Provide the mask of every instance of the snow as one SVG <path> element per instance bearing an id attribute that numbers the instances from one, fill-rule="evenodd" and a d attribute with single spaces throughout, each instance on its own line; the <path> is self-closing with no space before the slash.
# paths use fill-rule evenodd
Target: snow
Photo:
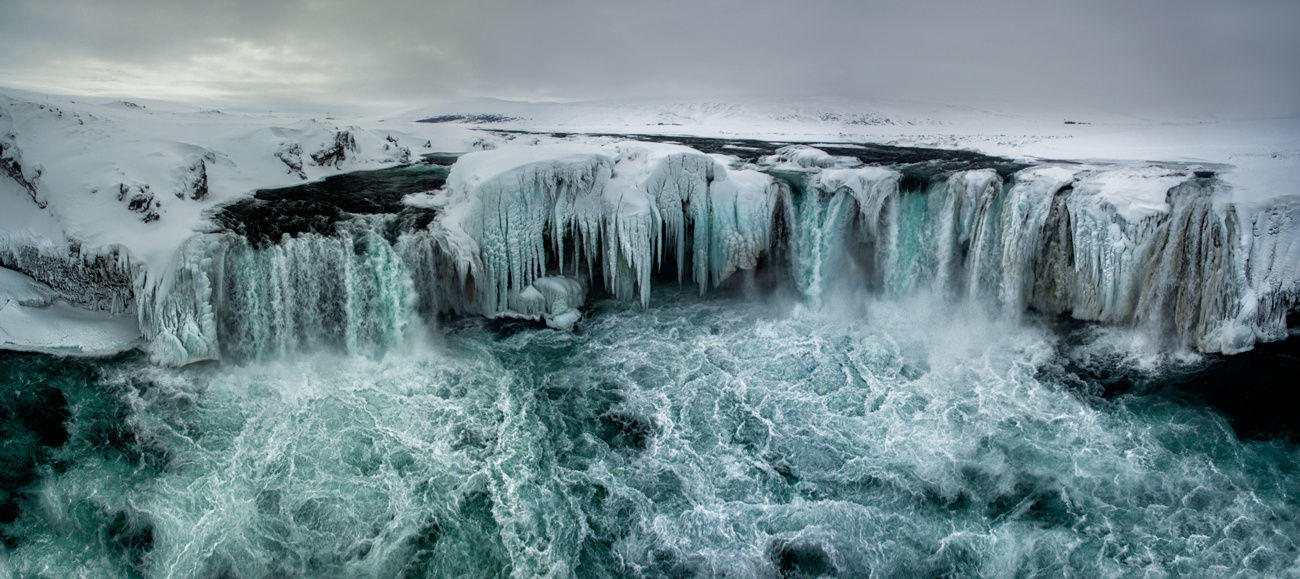
<path id="1" fill-rule="evenodd" d="M 0 267 L 0 308 L 6 307 L 13 303 L 24 306 L 33 307 L 38 307 L 49 305 L 58 294 L 58 292 L 18 272 Z"/>
<path id="2" fill-rule="evenodd" d="M 1150 215 L 1167 212 L 1169 208 L 1166 199 L 1168 191 L 1188 178 L 1188 172 L 1166 167 L 1143 165 L 1110 168 L 1087 175 L 1080 179 L 1074 187 L 1080 195 L 1093 196 L 1104 207 L 1113 211 L 1126 221 L 1132 223 Z"/>
<path id="3" fill-rule="evenodd" d="M 133 348 L 139 344 L 140 332 L 134 315 L 112 314 L 75 307 L 57 299 L 58 292 L 18 272 L 0 267 L 0 349 L 83 355 L 109 355 Z"/>
<path id="4" fill-rule="evenodd" d="M 39 226 L 41 235 L 51 236 L 49 221 L 53 218 L 65 236 L 90 247 L 119 245 L 129 253 L 131 262 L 149 267 L 166 265 L 182 242 L 206 225 L 206 212 L 215 206 L 262 188 L 284 186 L 348 171 L 394 165 L 426 152 L 467 150 L 476 137 L 462 128 L 422 124 L 353 119 L 341 120 L 277 114 L 214 113 L 193 108 L 186 112 L 146 107 L 127 107 L 118 102 L 96 103 L 91 100 L 32 95 L 24 98 L 0 94 L 0 135 L 12 134 L 12 146 L 20 153 L 25 174 L 35 180 L 43 210 L 7 178 L 0 199 L 14 216 L 5 218 L 7 232 L 14 221 L 48 222 Z M 310 155 L 330 148 L 342 131 L 352 135 L 357 147 L 339 162 L 316 163 Z M 185 186 L 194 180 L 189 169 L 201 165 L 207 177 L 208 193 L 201 199 L 192 199 Z M 153 198 L 141 211 L 132 211 L 127 204 L 136 196 Z M 300 172 L 292 169 L 280 156 L 302 163 Z M 119 200 L 123 186 L 129 191 Z M 145 222 L 154 211 L 156 219 Z"/>
<path id="5" fill-rule="evenodd" d="M 993 296 L 1013 310 L 1030 304 L 1102 321 L 1131 322 L 1192 298 L 1150 289 L 1162 275 L 1190 283 L 1230 279 L 1244 306 L 1211 304 L 1179 312 L 1179 331 L 1198 334 L 1203 349 L 1233 351 L 1255 339 L 1277 339 L 1290 299 L 1300 293 L 1300 119 L 1144 119 L 1081 113 L 1068 125 L 1059 117 L 927 104 L 809 99 L 730 103 L 657 101 L 560 103 L 485 101 L 448 104 L 385 118 L 213 112 L 181 104 L 153 103 L 138 108 L 116 101 L 0 92 L 0 262 L 25 272 L 57 262 L 73 269 L 94 263 L 120 286 L 89 292 L 96 275 L 73 279 L 48 271 L 34 279 L 12 271 L 0 289 L 0 332 L 7 348 L 113 351 L 135 341 L 144 327 L 151 341 L 172 343 L 178 361 L 217 356 L 200 271 L 206 255 L 183 256 L 185 245 L 207 229 L 212 208 L 263 188 L 285 186 L 344 172 L 406 163 L 423 153 L 474 151 L 459 158 L 443 191 L 407 196 L 406 204 L 438 212 L 421 250 L 445 260 L 469 295 L 439 294 L 459 311 L 537 318 L 559 328 L 573 325 L 590 286 L 647 304 L 651 271 L 670 261 L 703 291 L 758 263 L 770 246 L 774 211 L 795 219 L 794 275 L 811 297 L 853 257 L 835 253 L 856 218 L 893 277 L 880 285 L 904 292 L 920 281 Z M 1005 183 L 991 170 L 956 172 L 937 186 L 934 204 L 908 207 L 899 191 L 900 172 L 829 154 L 821 147 L 864 142 L 973 150 L 1035 164 Z M 789 144 L 754 164 L 673 144 L 628 141 L 616 136 L 499 133 L 482 128 L 758 138 Z M 1045 234 L 1067 227 L 1076 271 L 1053 270 L 1049 259 L 1029 259 Z M 1203 269 L 1177 267 L 1179 249 L 1212 250 Z M 1052 222 L 1053 195 L 1069 184 L 1069 222 Z M 794 174 L 813 195 L 792 201 L 788 187 L 770 173 Z M 1166 245 L 1174 215 L 1188 216 L 1200 229 L 1177 230 L 1189 238 Z M 1241 225 L 1240 244 L 1227 249 L 1205 242 L 1233 230 L 1232 219 Z M 924 228 L 900 237 L 897 213 L 912 210 Z M 1217 176 L 1210 190 L 1191 177 L 1199 170 Z M 417 122 L 439 114 L 469 116 L 453 122 Z M 990 202 L 1001 189 L 1005 210 Z M 1170 200 L 1173 188 L 1187 200 Z"/>
<path id="6" fill-rule="evenodd" d="M 1011 103 L 974 107 L 935 103 L 827 98 L 753 98 L 728 102 L 664 100 L 565 102 L 529 102 L 489 100 L 447 103 L 403 114 L 400 118 L 413 120 L 446 113 L 496 114 L 510 120 L 467 125 L 515 130 L 739 137 L 789 142 L 870 143 L 905 146 L 971 150 L 1019 159 L 1113 162 L 1177 162 L 1222 169 L 1234 202 L 1250 204 L 1285 195 L 1300 195 L 1300 117 L 1274 118 L 1149 118 L 1080 109 L 1063 115 L 1021 111 Z"/>

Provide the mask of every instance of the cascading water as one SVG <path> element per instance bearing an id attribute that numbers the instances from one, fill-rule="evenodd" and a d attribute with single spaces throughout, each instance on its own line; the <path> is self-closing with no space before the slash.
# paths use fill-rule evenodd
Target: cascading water
<path id="1" fill-rule="evenodd" d="M 225 357 L 242 360 L 285 355 L 293 352 L 326 348 L 347 352 L 377 354 L 410 341 L 421 318 L 417 312 L 418 299 L 415 282 L 400 251 L 416 244 L 403 240 L 392 244 L 382 233 L 386 217 L 359 218 L 341 224 L 334 236 L 311 234 L 284 238 L 280 243 L 258 248 L 231 234 L 211 234 L 192 239 L 181 253 L 170 278 L 157 285 L 149 307 L 142 307 L 142 327 L 151 328 L 154 360 L 172 364 Z"/>
<path id="2" fill-rule="evenodd" d="M 307 230 L 255 250 L 229 234 L 191 241 L 160 280 L 146 280 L 136 289 L 142 326 L 155 360 L 175 364 L 233 353 L 241 357 L 292 350 L 302 341 L 371 349 L 402 341 L 403 324 L 445 312 L 542 319 L 557 327 L 571 327 L 589 288 L 647 304 L 653 272 L 695 282 L 701 293 L 765 262 L 782 268 L 814 305 L 830 287 L 868 288 L 896 298 L 923 292 L 1016 316 L 1029 310 L 1118 325 L 1140 326 L 1171 347 L 1230 353 L 1285 335 L 1286 314 L 1300 299 L 1292 263 L 1295 215 L 1285 214 L 1286 227 L 1250 228 L 1250 238 L 1234 207 L 1218 200 L 1216 180 L 1161 166 L 1130 170 L 1047 165 L 1010 171 L 1002 166 L 949 169 L 931 165 L 858 166 L 801 148 L 788 148 L 759 165 L 725 167 L 714 158 L 677 146 L 619 143 L 609 149 L 565 144 L 525 155 L 487 151 L 468 155 L 453 167 L 445 189 L 418 202 L 426 207 L 412 216 L 395 200 L 390 213 L 359 218 L 337 231 Z M 1150 206 L 1122 206 L 1116 187 L 1137 182 Z M 769 259 L 780 246 L 786 259 Z"/>
<path id="3" fill-rule="evenodd" d="M 923 299 L 860 302 L 853 310 L 792 308 L 784 299 L 703 298 L 660 284 L 645 312 L 611 301 L 598 302 L 579 334 L 488 323 L 472 318 L 444 326 L 442 346 L 383 356 L 300 355 L 257 363 L 158 368 L 132 357 L 95 364 L 79 372 L 54 372 L 58 362 L 0 356 L 0 376 L 18 392 L 42 384 L 29 408 L 17 397 L 4 396 L 8 456 L 31 456 L 25 480 L 11 483 L 0 572 L 162 576 L 361 575 L 804 575 L 1233 573 L 1287 574 L 1297 566 L 1297 447 L 1281 439 L 1240 440 L 1224 417 L 1201 405 L 1139 392 L 1106 399 L 1090 394 L 1086 373 L 1059 367 L 1051 334 L 1042 328 L 948 312 Z M 61 434 L 41 435 L 23 421 L 37 407 L 62 416 Z"/>
<path id="4" fill-rule="evenodd" d="M 436 182 L 434 195 L 409 186 L 376 192 L 385 203 L 330 207 L 330 190 L 267 192 L 216 217 L 223 229 L 194 236 L 167 267 L 137 274 L 130 289 L 150 355 L 71 363 L 36 355 L 0 354 L 0 467 L 0 575 L 209 576 L 989 575 L 1294 574 L 1300 571 L 1300 453 L 1285 427 L 1256 429 L 1239 410 L 1226 415 L 1169 384 L 1226 389 L 1222 361 L 1133 355 L 1131 345 L 1150 335 L 1206 351 L 1232 350 L 1260 339 L 1281 339 L 1300 290 L 1292 275 L 1300 241 L 1296 204 L 1245 213 L 1218 198 L 1216 180 L 1162 167 L 1150 171 L 1159 200 L 1141 211 L 1114 204 L 1111 169 L 1060 164 L 1011 168 L 977 159 L 954 166 L 913 159 L 889 166 L 855 163 L 797 146 L 738 166 L 682 148 L 621 143 L 610 147 L 567 147 L 544 159 L 490 151 L 466 158 L 448 179 L 408 168 L 367 178 Z M 1295 350 L 1291 339 L 1250 367 L 1260 381 L 1284 381 Z M 285 224 L 249 221 L 276 201 L 290 198 Z M 1108 323 L 1059 333 L 1056 313 Z M 759 269 L 778 281 L 759 288 L 733 281 Z M 1279 382 L 1267 405 L 1291 407 Z"/>

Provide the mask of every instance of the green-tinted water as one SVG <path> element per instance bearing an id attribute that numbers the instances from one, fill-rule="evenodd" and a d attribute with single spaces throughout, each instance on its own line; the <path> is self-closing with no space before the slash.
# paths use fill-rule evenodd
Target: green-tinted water
<path id="1" fill-rule="evenodd" d="M 1055 336 L 1043 329 L 932 309 L 913 302 L 838 301 L 816 310 L 782 302 L 688 297 L 664 287 L 646 311 L 603 301 L 573 335 L 516 324 L 464 321 L 436 330 L 434 345 L 399 348 L 380 357 L 298 354 L 241 365 L 206 363 L 175 370 L 150 367 L 138 355 L 91 362 L 12 354 L 0 356 L 5 504 L 0 574 L 194 576 L 592 575 L 1137 574 L 1148 572 L 1224 575 L 1245 569 L 1272 575 L 1296 573 L 1300 452 L 1283 440 L 1240 440 L 1223 417 L 1203 406 L 1140 393 L 1099 399 L 1070 384 L 1078 377 L 1060 366 Z"/>

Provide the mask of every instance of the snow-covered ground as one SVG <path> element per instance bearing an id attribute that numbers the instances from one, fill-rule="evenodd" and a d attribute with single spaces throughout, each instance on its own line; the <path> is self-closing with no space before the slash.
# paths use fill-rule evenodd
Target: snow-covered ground
<path id="1" fill-rule="evenodd" d="M 183 240 L 205 224 L 204 210 L 261 188 L 285 186 L 338 173 L 410 162 L 422 153 L 466 150 L 477 136 L 462 127 L 290 115 L 234 113 L 191 107 L 0 92 L 0 145 L 7 173 L 14 167 L 24 183 L 12 178 L 4 179 L 2 227 L 4 237 L 50 239 L 60 233 L 87 246 L 122 245 L 139 264 L 165 263 Z"/>
<path id="2" fill-rule="evenodd" d="M 1226 198 L 1247 213 L 1300 193 L 1300 119 L 1210 120 L 1181 121 L 1092 114 L 1065 117 L 918 103 L 859 103 L 830 99 L 769 100 L 740 103 L 641 101 L 557 103 L 527 103 L 491 100 L 451 103 L 387 116 L 303 115 L 217 111 L 183 104 L 52 96 L 0 88 L 0 265 L 18 268 L 40 258 L 82 260 L 99 259 L 116 264 L 127 286 L 152 287 L 167 273 L 184 241 L 208 228 L 208 210 L 262 188 L 285 186 L 344 172 L 408 163 L 422 154 L 579 140 L 608 146 L 612 139 L 505 133 L 493 131 L 643 134 L 752 138 L 786 142 L 870 143 L 970 150 L 1025 160 L 1079 160 L 1112 168 L 1081 185 L 1104 195 L 1117 213 L 1133 222 L 1142 214 L 1166 210 L 1164 194 L 1172 184 L 1151 161 L 1175 162 L 1214 171 L 1229 188 Z M 88 312 L 66 288 L 77 281 L 28 277 L 1 269 L 8 276 L 0 291 L 0 331 L 7 348 L 102 351 L 133 346 L 140 329 L 122 322 L 125 310 L 112 295 L 82 296 L 105 312 Z M 95 344 L 77 344 L 70 336 L 87 328 L 103 328 Z M 45 284 L 64 297 L 28 295 Z M 521 163 L 511 155 L 495 155 L 482 161 Z M 794 159 L 793 163 L 840 163 L 834 159 Z M 1300 264 L 1280 263 L 1279 270 L 1300 270 Z M 462 170 L 462 175 L 499 173 Z"/>
<path id="3" fill-rule="evenodd" d="M 140 332 L 135 315 L 115 314 L 76 307 L 58 300 L 58 292 L 16 271 L 0 268 L 0 348 L 55 353 L 96 355 L 111 354 L 135 347 L 140 342 Z"/>
<path id="4" fill-rule="evenodd" d="M 1156 119 L 1092 112 L 1069 115 L 1018 112 L 1009 106 L 1001 110 L 910 102 L 857 102 L 831 98 L 758 100 L 744 103 L 676 101 L 607 101 L 564 103 L 528 103 L 487 99 L 446 104 L 407 112 L 398 117 L 403 120 L 436 119 L 447 125 L 486 127 L 515 130 L 738 137 L 789 141 L 868 142 L 892 145 L 972 150 L 1011 158 L 1107 161 L 1162 161 L 1226 166 L 1222 177 L 1235 187 L 1234 200 L 1249 202 L 1300 192 L 1300 118 L 1262 119 Z"/>

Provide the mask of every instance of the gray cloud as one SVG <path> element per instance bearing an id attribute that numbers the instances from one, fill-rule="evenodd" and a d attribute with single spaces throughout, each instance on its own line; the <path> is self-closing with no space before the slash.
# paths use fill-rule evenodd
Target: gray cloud
<path id="1" fill-rule="evenodd" d="M 1290 0 L 1209 1 L 1181 0 L 1066 2 L 1023 0 L 999 1 L 865 2 L 814 0 L 803 2 L 678 1 L 633 3 L 587 0 L 540 1 L 348 2 L 341 0 L 214 0 L 158 2 L 151 0 L 0 0 L 0 84 L 51 91 L 186 99 L 223 106 L 400 108 L 476 96 L 515 98 L 727 98 L 752 95 L 822 95 L 923 100 L 950 103 L 991 102 L 1063 112 L 1075 107 L 1178 113 L 1245 115 L 1300 114 L 1300 3 Z"/>

